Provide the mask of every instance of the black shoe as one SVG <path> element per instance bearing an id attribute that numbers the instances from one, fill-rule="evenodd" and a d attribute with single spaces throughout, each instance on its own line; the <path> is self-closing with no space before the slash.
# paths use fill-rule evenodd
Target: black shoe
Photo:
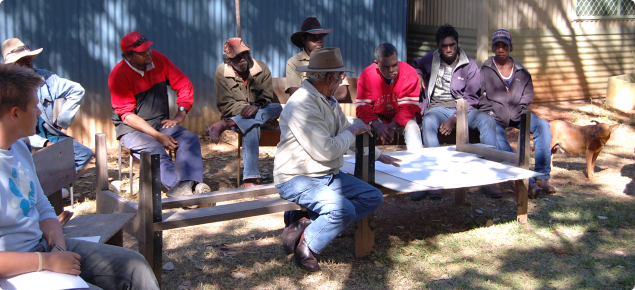
<path id="1" fill-rule="evenodd" d="M 411 200 L 414 201 L 419 201 L 424 198 L 424 197 L 428 195 L 429 192 L 427 191 L 418 191 L 416 192 L 412 192 L 411 195 Z"/>
<path id="2" fill-rule="evenodd" d="M 282 234 L 283 240 L 283 246 L 284 250 L 287 255 L 294 253 L 300 237 L 303 232 L 307 226 L 311 224 L 310 220 L 306 218 L 302 218 L 284 229 Z"/>
<path id="3" fill-rule="evenodd" d="M 429 191 L 429 198 L 432 200 L 438 200 L 442 198 L 443 196 L 443 191 L 439 189 L 435 190 L 433 190 Z"/>
<path id="4" fill-rule="evenodd" d="M 294 258 L 298 266 L 307 271 L 312 272 L 316 272 L 321 270 L 318 264 L 316 259 L 306 243 L 304 237 L 304 233 L 303 231 L 300 237 L 300 240 L 295 250 L 295 254 Z"/>

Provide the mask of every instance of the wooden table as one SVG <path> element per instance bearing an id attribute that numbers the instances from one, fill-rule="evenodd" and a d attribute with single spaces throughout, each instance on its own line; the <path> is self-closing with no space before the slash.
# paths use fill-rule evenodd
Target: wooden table
<path id="1" fill-rule="evenodd" d="M 521 115 L 519 140 L 516 153 L 502 151 L 485 144 L 469 144 L 468 116 L 468 107 L 466 101 L 459 99 L 456 103 L 457 113 L 456 146 L 433 148 L 425 148 L 413 154 L 429 157 L 420 163 L 417 174 L 408 173 L 403 169 L 387 167 L 382 169 L 383 165 L 375 162 L 375 137 L 371 137 L 367 134 L 358 135 L 356 142 L 356 156 L 346 158 L 342 170 L 355 176 L 366 182 L 379 185 L 399 191 L 408 192 L 436 189 L 455 189 L 455 205 L 464 205 L 468 187 L 479 186 L 498 183 L 509 180 L 514 180 L 516 185 L 517 213 L 517 222 L 527 224 L 529 178 L 540 175 L 529 170 L 530 146 L 530 113 L 524 110 Z M 374 244 L 374 215 L 372 213 L 355 224 L 355 257 L 360 258 L 366 256 L 372 251 Z M 474 170 L 475 166 L 484 169 L 482 174 L 486 174 L 488 178 L 480 178 L 480 170 Z M 399 152 L 385 153 L 397 157 L 410 153 Z M 491 169 L 495 169 L 498 174 L 491 174 Z M 375 169 L 380 166 L 380 170 Z M 478 178 L 473 178 L 475 174 Z"/>
<path id="2" fill-rule="evenodd" d="M 478 154 L 456 151 L 456 145 L 434 148 L 426 148 L 413 152 L 400 151 L 398 152 L 382 153 L 391 156 L 403 160 L 404 167 L 387 166 L 376 162 L 375 167 L 375 184 L 401 192 L 412 192 L 425 190 L 446 189 L 456 189 L 473 187 L 499 183 L 512 180 L 519 180 L 542 175 L 535 172 L 508 164 L 496 162 L 481 158 Z M 345 157 L 344 166 L 340 169 L 353 175 L 355 166 L 355 159 L 353 155 Z M 425 159 L 419 168 L 406 167 L 407 160 L 419 157 Z M 390 170 L 381 170 L 382 165 Z M 482 172 L 474 172 L 475 167 Z M 476 173 L 478 178 L 472 178 Z"/>

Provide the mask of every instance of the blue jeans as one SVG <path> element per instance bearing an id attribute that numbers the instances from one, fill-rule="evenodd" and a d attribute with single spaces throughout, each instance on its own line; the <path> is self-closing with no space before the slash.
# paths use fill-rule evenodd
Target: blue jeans
<path id="1" fill-rule="evenodd" d="M 313 252 L 318 254 L 322 252 L 328 244 L 350 224 L 359 220 L 376 210 L 384 201 L 383 194 L 377 189 L 369 184 L 347 174 L 341 172 L 336 175 L 330 174 L 318 177 L 297 176 L 284 183 L 276 185 L 276 189 L 282 198 L 295 203 L 310 210 L 309 214 L 313 222 L 305 229 L 305 240 L 308 246 Z"/>
<path id="2" fill-rule="evenodd" d="M 242 150 L 244 167 L 243 180 L 262 177 L 258 169 L 259 151 L 260 126 L 270 121 L 277 119 L 280 115 L 283 107 L 277 103 L 271 103 L 258 110 L 254 116 L 247 118 L 245 118 L 239 115 L 231 118 L 236 124 L 235 128 L 231 128 L 235 131 L 243 135 L 242 144 L 243 148 Z"/>
<path id="3" fill-rule="evenodd" d="M 73 141 L 74 153 L 76 172 L 77 172 L 87 164 L 94 156 L 94 154 L 91 149 L 74 140 Z"/>
<path id="4" fill-rule="evenodd" d="M 437 135 L 441 124 L 455 114 L 456 110 L 455 108 L 435 107 L 426 112 L 423 118 L 422 124 L 423 126 L 422 131 L 425 147 L 438 147 L 440 146 Z M 496 126 L 497 124 L 494 118 L 488 114 L 476 109 L 472 109 L 468 114 L 468 127 L 471 129 L 477 129 L 480 134 L 480 143 L 497 147 L 496 132 Z"/>
<path id="5" fill-rule="evenodd" d="M 530 133 L 533 134 L 533 138 L 535 150 L 535 167 L 533 170 L 544 175 L 536 177 L 536 179 L 550 179 L 551 163 L 551 135 L 549 123 L 543 119 L 531 113 L 531 120 Z M 504 151 L 514 152 L 511 147 L 505 135 L 505 129 L 499 124 L 497 124 L 496 131 L 496 135 L 498 143 L 497 148 Z M 520 123 L 515 122 L 509 126 L 511 127 L 520 128 Z"/>
<path id="6" fill-rule="evenodd" d="M 81 255 L 80 264 L 80 277 L 88 283 L 95 285 L 105 290 L 131 289 L 140 290 L 158 290 L 159 286 L 152 270 L 150 266 L 142 255 L 132 250 L 120 247 L 71 239 L 66 239 L 67 250 Z M 30 250 L 32 252 L 49 252 L 52 250 L 44 238 L 40 243 Z"/>
<path id="7" fill-rule="evenodd" d="M 160 163 L 161 183 L 169 190 L 177 185 L 182 181 L 189 181 L 202 182 L 203 168 L 201 150 L 198 135 L 184 128 L 180 124 L 170 128 L 162 128 L 158 131 L 171 136 L 177 141 L 178 147 L 174 163 L 162 144 L 151 136 L 140 131 L 136 131 L 123 135 L 120 139 L 123 145 L 127 148 L 131 150 L 136 158 L 140 158 L 140 153 L 147 152 L 160 155 Z"/>

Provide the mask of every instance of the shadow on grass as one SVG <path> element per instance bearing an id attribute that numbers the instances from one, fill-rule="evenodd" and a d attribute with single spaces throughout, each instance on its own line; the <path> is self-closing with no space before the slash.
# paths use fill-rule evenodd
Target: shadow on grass
<path id="1" fill-rule="evenodd" d="M 635 164 L 632 164 L 624 166 L 621 169 L 621 176 L 627 177 L 631 179 L 631 180 L 626 186 L 623 192 L 624 193 L 628 195 L 634 196 L 635 194 Z"/>

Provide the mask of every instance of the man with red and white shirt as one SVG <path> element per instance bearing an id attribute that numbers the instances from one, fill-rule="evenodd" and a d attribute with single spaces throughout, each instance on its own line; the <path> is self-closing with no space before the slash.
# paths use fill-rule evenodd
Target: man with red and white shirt
<path id="1" fill-rule="evenodd" d="M 356 103 L 356 114 L 364 123 L 369 124 L 375 129 L 379 138 L 385 143 L 391 143 L 394 137 L 395 130 L 403 128 L 406 145 L 409 151 L 423 148 L 420 129 L 417 120 L 421 118 L 419 103 L 420 86 L 417 73 L 411 66 L 398 60 L 397 50 L 392 44 L 384 43 L 375 48 L 375 61 L 361 73 L 358 82 L 358 87 Z"/>
<path id="2" fill-rule="evenodd" d="M 199 140 L 197 135 L 179 125 L 192 107 L 194 101 L 192 84 L 185 74 L 172 63 L 166 56 L 149 48 L 153 44 L 138 32 L 131 32 L 124 36 L 120 43 L 123 59 L 111 71 L 108 81 L 113 111 L 112 120 L 115 126 L 117 137 L 125 147 L 129 148 L 138 159 L 141 152 L 160 154 L 161 183 L 169 190 L 167 196 L 175 196 L 192 194 L 193 188 L 198 193 L 211 191 L 202 181 L 203 166 Z M 169 101 L 167 91 L 168 83 L 177 93 L 178 112 L 173 118 L 169 118 Z M 166 151 L 165 148 L 173 150 L 178 148 L 174 163 Z"/>

